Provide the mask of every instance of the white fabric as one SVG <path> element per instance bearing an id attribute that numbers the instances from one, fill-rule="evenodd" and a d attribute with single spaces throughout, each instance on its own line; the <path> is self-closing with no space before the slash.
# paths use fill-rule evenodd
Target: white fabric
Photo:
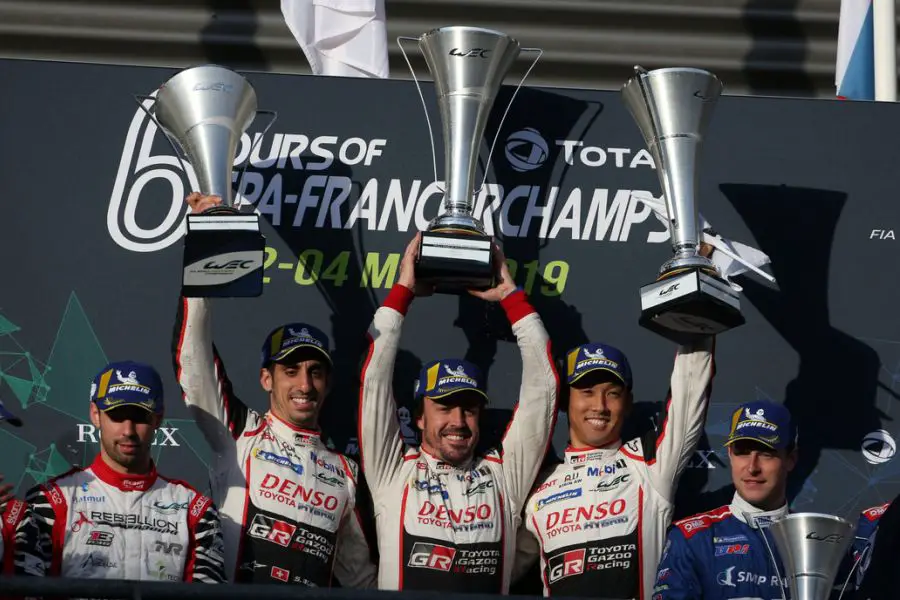
<path id="1" fill-rule="evenodd" d="M 281 0 L 281 7 L 286 23 L 308 59 L 314 74 L 351 77 L 387 78 L 389 74 L 385 10 L 384 0 Z"/>
<path id="2" fill-rule="evenodd" d="M 701 241 L 710 245 L 723 252 L 714 252 L 710 260 L 718 267 L 724 278 L 737 292 L 742 291 L 742 287 L 730 279 L 749 270 L 748 264 L 757 267 L 761 267 L 771 262 L 769 256 L 759 250 L 742 243 L 729 240 L 717 234 L 713 235 L 707 231 L 712 229 L 710 224 L 700 213 Z M 644 203 L 651 209 L 658 220 L 669 229 L 669 225 L 665 203 L 663 195 L 658 198 L 648 193 L 633 192 L 631 197 Z M 728 252 L 737 256 L 738 260 L 724 253 Z"/>

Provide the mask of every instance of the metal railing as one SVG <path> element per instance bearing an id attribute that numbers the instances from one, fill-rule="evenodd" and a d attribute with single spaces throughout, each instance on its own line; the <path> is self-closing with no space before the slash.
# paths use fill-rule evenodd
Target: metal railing
<path id="1" fill-rule="evenodd" d="M 211 600 L 246 600 L 251 593 L 254 600 L 274 600 L 304 598 L 320 598 L 326 600 L 407 600 L 412 597 L 428 600 L 472 600 L 497 598 L 489 594 L 468 594 L 425 591 L 387 591 L 340 588 L 310 588 L 280 584 L 264 585 L 237 584 L 213 585 L 140 581 L 23 577 L 0 577 L 0 598 L 26 597 L 119 599 L 134 600 L 180 600 L 184 599 Z M 533 596 L 515 596 L 524 600 L 543 600 Z M 604 600 L 598 597 L 593 600 Z"/>

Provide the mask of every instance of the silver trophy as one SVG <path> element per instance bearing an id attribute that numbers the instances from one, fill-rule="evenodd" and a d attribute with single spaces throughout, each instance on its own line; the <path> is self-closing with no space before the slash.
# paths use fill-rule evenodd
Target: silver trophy
<path id="1" fill-rule="evenodd" d="M 722 278 L 716 266 L 708 259 L 700 255 L 700 234 L 697 197 L 699 156 L 704 135 L 717 99 L 723 87 L 720 81 L 710 72 L 691 68 L 664 68 L 649 72 L 638 66 L 633 77 L 622 88 L 623 101 L 637 124 L 654 159 L 665 200 L 674 256 L 662 265 L 656 282 L 641 288 L 641 325 L 679 343 L 688 342 L 695 338 L 715 335 L 744 323 L 737 294 Z"/>
<path id="2" fill-rule="evenodd" d="M 451 26 L 432 30 L 418 38 L 397 38 L 402 51 L 402 40 L 416 40 L 433 78 L 438 100 L 444 143 L 446 189 L 444 199 L 445 213 L 434 219 L 423 234 L 416 270 L 417 280 L 434 285 L 437 292 L 459 293 L 466 289 L 485 289 L 492 286 L 494 275 L 491 237 L 486 234 L 484 225 L 473 216 L 476 190 L 476 170 L 481 143 L 494 102 L 505 77 L 521 52 L 532 51 L 539 53 L 525 74 L 523 81 L 540 57 L 540 49 L 522 48 L 517 40 L 503 33 L 475 27 Z M 432 141 L 433 157 L 435 152 L 431 126 L 426 107 L 426 117 Z M 521 85 L 521 80 L 510 102 L 511 104 Z M 438 179 L 435 159 L 435 180 Z M 493 151 L 492 144 L 487 163 Z"/>
<path id="3" fill-rule="evenodd" d="M 854 539 L 855 524 L 836 516 L 813 513 L 794 513 L 777 520 L 768 526 L 785 571 L 783 577 L 787 579 L 792 600 L 827 600 L 830 596 L 834 582 L 842 561 Z M 778 570 L 778 562 L 769 547 L 770 556 Z"/>
<path id="4" fill-rule="evenodd" d="M 258 297 L 262 292 L 265 238 L 260 233 L 259 217 L 254 214 L 242 214 L 235 208 L 232 179 L 237 150 L 242 136 L 259 113 L 265 112 L 274 116 L 270 111 L 258 111 L 255 91 L 246 79 L 231 70 L 216 65 L 204 65 L 183 70 L 164 83 L 159 89 L 149 111 L 150 115 L 163 131 L 175 150 L 176 143 L 193 167 L 201 194 L 221 196 L 222 205 L 198 214 L 188 214 L 184 248 L 183 295 L 188 296 L 211 297 Z M 181 161 L 187 175 L 189 170 Z"/>

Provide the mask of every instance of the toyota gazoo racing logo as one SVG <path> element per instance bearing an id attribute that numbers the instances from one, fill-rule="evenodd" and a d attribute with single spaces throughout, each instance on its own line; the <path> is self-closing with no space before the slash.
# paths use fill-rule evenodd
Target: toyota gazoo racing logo
<path id="1" fill-rule="evenodd" d="M 413 547 L 407 566 L 409 567 L 424 568 L 448 572 L 450 572 L 456 552 L 454 548 L 435 544 L 416 542 Z"/>
<path id="2" fill-rule="evenodd" d="M 547 567 L 549 572 L 548 577 L 550 584 L 559 580 L 570 576 L 582 574 L 584 572 L 585 560 L 585 549 L 582 548 L 561 553 L 549 559 Z"/>

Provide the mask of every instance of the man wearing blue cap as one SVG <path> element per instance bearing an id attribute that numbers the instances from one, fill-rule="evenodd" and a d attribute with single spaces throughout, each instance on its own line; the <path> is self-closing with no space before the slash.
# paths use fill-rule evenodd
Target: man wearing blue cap
<path id="1" fill-rule="evenodd" d="M 363 468 L 373 495 L 380 554 L 379 585 L 380 589 L 427 590 L 508 593 L 515 534 L 522 506 L 547 450 L 556 415 L 557 378 L 551 358 L 549 339 L 540 319 L 521 290 L 517 290 L 499 247 L 495 247 L 498 284 L 489 290 L 469 292 L 487 302 L 499 302 L 511 323 L 522 358 L 522 376 L 517 407 L 499 448 L 482 455 L 474 454 L 480 435 L 479 418 L 488 399 L 484 378 L 475 365 L 460 359 L 440 359 L 425 365 L 414 387 L 417 400 L 416 423 L 423 435 L 420 449 L 403 445 L 392 389 L 395 362 L 406 312 L 420 287 L 414 273 L 419 235 L 406 248 L 398 281 L 376 313 L 370 329 L 370 346 L 363 371 L 359 426 L 359 439 Z"/>
<path id="2" fill-rule="evenodd" d="M 783 405 L 762 401 L 743 404 L 733 414 L 730 431 L 726 444 L 731 465 L 732 480 L 737 492 L 729 505 L 676 522 L 670 531 L 656 577 L 653 600 L 684 600 L 688 599 L 723 600 L 742 598 L 782 598 L 782 588 L 787 588 L 783 567 L 772 537 L 766 530 L 770 523 L 788 514 L 786 495 L 788 475 L 797 463 L 797 433 L 788 410 Z"/>
<path id="3" fill-rule="evenodd" d="M 601 596 L 620 599 L 646 598 L 653 586 L 654 575 L 671 517 L 678 478 L 693 453 L 702 434 L 713 374 L 712 338 L 678 348 L 668 397 L 655 431 L 623 443 L 620 433 L 633 405 L 633 377 L 629 361 L 622 351 L 607 344 L 591 343 L 572 348 L 565 356 L 566 385 L 562 405 L 568 416 L 570 441 L 562 463 L 553 466 L 540 476 L 527 503 L 519 535 L 515 573 L 517 579 L 539 557 L 545 596 Z"/>
<path id="4" fill-rule="evenodd" d="M 306 323 L 291 323 L 275 328 L 263 342 L 260 359 L 260 385 L 268 396 L 269 409 L 264 415 L 248 408 L 235 394 L 212 339 L 210 301 L 204 298 L 181 298 L 173 342 L 176 377 L 184 393 L 184 399 L 214 453 L 211 474 L 212 493 L 223 516 L 226 572 L 229 580 L 244 583 L 290 584 L 311 587 L 330 587 L 333 574 L 343 587 L 372 587 L 375 583 L 375 572 L 356 508 L 358 468 L 352 460 L 328 448 L 320 437 L 319 415 L 329 393 L 333 371 L 328 337 L 320 329 Z M 193 193 L 186 199 L 195 214 L 221 204 L 221 198 Z"/>
<path id="5" fill-rule="evenodd" d="M 162 382 L 154 368 L 141 363 L 126 361 L 111 363 L 93 378 L 90 391 L 90 420 L 100 432 L 100 453 L 88 468 L 76 468 L 35 487 L 27 493 L 28 513 L 25 519 L 35 524 L 36 537 L 17 537 L 17 560 L 27 573 L 76 578 L 182 581 L 209 583 L 224 583 L 222 556 L 223 543 L 218 513 L 212 501 L 184 483 L 159 476 L 150 454 L 151 444 L 163 417 L 164 403 Z M 28 554 L 31 548 L 36 548 L 37 556 Z"/>

